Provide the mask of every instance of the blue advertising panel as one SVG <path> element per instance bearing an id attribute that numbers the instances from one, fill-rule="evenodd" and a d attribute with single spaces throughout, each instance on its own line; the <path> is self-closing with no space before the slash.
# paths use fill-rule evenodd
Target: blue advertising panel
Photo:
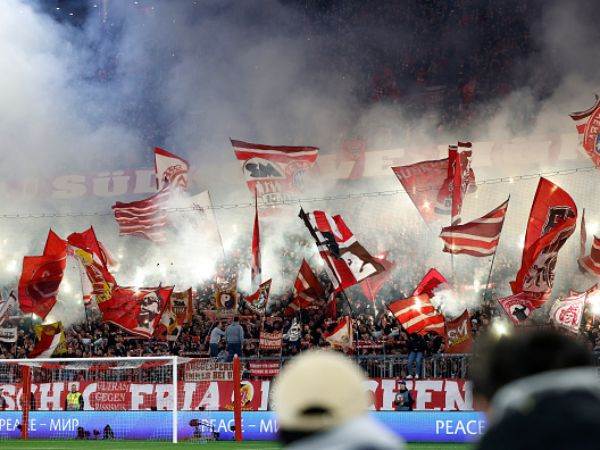
<path id="1" fill-rule="evenodd" d="M 75 439 L 78 427 L 83 427 L 93 438 L 95 429 L 100 439 L 106 425 L 110 426 L 116 439 L 145 440 L 170 440 L 172 425 L 172 414 L 167 411 L 129 411 L 117 412 L 95 411 L 32 411 L 30 415 L 30 431 L 29 435 L 31 439 Z M 478 412 L 372 412 L 372 416 L 406 440 L 412 442 L 472 442 L 485 431 L 485 416 Z M 184 440 L 193 437 L 194 428 L 190 423 L 193 419 L 210 424 L 223 440 L 233 440 L 231 428 L 234 423 L 233 412 L 193 411 L 183 411 L 178 414 L 178 438 Z M 275 415 L 272 411 L 243 413 L 243 429 L 245 440 L 276 440 L 277 426 Z M 21 411 L 0 411 L 0 439 L 18 438 L 20 434 Z M 204 432 L 208 431 L 208 427 L 203 427 Z"/>

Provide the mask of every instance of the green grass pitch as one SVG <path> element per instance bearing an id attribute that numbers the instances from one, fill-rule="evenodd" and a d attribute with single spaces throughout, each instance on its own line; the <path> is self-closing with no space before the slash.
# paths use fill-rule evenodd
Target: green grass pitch
<path id="1" fill-rule="evenodd" d="M 223 450 L 277 450 L 281 449 L 280 445 L 271 442 L 249 441 L 238 444 L 233 442 L 195 443 L 185 442 L 177 444 L 161 442 L 126 441 L 111 441 L 107 442 L 99 441 L 48 440 L 16 441 L 0 441 L 1 450 L 24 449 L 51 450 L 90 449 L 125 450 L 160 449 L 166 448 L 175 450 L 186 449 Z M 466 444 L 415 443 L 407 444 L 408 450 L 470 450 L 473 446 Z"/>

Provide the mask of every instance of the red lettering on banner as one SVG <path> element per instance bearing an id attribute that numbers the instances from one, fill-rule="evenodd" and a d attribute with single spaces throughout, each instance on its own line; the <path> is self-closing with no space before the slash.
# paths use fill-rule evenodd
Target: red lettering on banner
<path id="1" fill-rule="evenodd" d="M 32 390 L 38 410 L 62 410 L 71 384 L 76 384 L 83 395 L 86 410 L 108 410 L 112 411 L 135 410 L 170 410 L 172 406 L 172 385 L 168 383 L 100 382 L 81 381 L 80 382 L 33 383 Z M 464 380 L 448 379 L 424 379 L 422 380 L 407 380 L 407 386 L 415 400 L 415 410 L 473 410 L 473 399 L 471 385 Z M 180 410 L 197 410 L 201 408 L 208 410 L 228 410 L 232 409 L 233 383 L 227 381 L 193 382 L 187 381 L 179 384 L 178 406 Z M 366 381 L 365 388 L 372 393 L 372 410 L 392 410 L 392 404 L 397 391 L 397 379 L 387 379 L 373 378 Z M 242 388 L 243 410 L 265 410 L 269 402 L 270 380 L 253 380 L 244 381 Z M 0 384 L 0 390 L 4 390 L 7 401 L 7 410 L 21 409 L 20 401 L 22 394 L 20 384 Z"/>

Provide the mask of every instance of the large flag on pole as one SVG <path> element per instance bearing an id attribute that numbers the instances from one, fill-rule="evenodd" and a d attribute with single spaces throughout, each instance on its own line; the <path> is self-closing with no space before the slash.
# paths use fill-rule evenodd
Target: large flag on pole
<path id="1" fill-rule="evenodd" d="M 63 277 L 66 266 L 67 248 L 67 243 L 50 229 L 47 239 L 43 256 L 24 256 L 23 261 L 23 266 L 18 288 L 20 309 L 24 314 L 33 313 L 44 319 L 57 301 L 58 290 Z"/>
<path id="2" fill-rule="evenodd" d="M 258 197 L 255 191 L 255 213 L 253 227 L 253 231 L 251 247 L 252 256 L 251 261 L 251 278 L 252 288 L 256 289 L 261 283 L 261 274 L 262 270 L 261 263 L 260 238 L 260 231 L 258 211 L 258 205 L 257 207 Z"/>
<path id="3" fill-rule="evenodd" d="M 187 161 L 180 157 L 161 148 L 157 147 L 154 149 L 155 157 L 155 169 L 157 190 L 159 191 L 167 186 L 176 186 L 186 191 L 188 184 L 188 177 L 189 165 Z"/>
<path id="4" fill-rule="evenodd" d="M 325 268 L 336 292 L 354 285 L 369 277 L 381 273 L 385 270 L 384 266 L 379 262 L 358 242 L 340 215 L 332 216 L 322 211 L 315 211 L 311 213 L 306 213 L 301 208 L 299 216 L 303 221 L 316 242 L 319 252 L 325 264 Z"/>
<path id="5" fill-rule="evenodd" d="M 448 158 L 445 159 L 425 161 L 410 165 L 404 166 L 392 167 L 393 171 L 422 217 L 426 223 L 430 223 L 440 218 L 435 210 L 439 192 L 442 188 L 447 177 L 448 167 Z"/>
<path id="6" fill-rule="evenodd" d="M 287 306 L 285 311 L 286 315 L 292 315 L 297 311 L 311 307 L 317 302 L 325 297 L 325 292 L 323 288 L 307 262 L 303 259 L 302 263 L 293 287 L 293 299 Z"/>
<path id="7" fill-rule="evenodd" d="M 108 269 L 110 258 L 104 247 L 97 239 L 93 227 L 90 228 L 80 233 L 73 233 L 68 236 L 67 240 L 72 252 L 78 263 L 80 268 L 83 291 L 83 300 L 86 305 L 93 299 L 103 301 L 109 299 L 116 284 L 115 278 Z"/>
<path id="8" fill-rule="evenodd" d="M 547 179 L 541 177 L 534 199 L 528 223 L 525 239 L 521 267 L 516 276 L 516 280 L 510 283 L 513 294 L 526 293 L 533 301 L 535 306 L 539 307 L 547 300 L 551 293 L 554 280 L 554 275 L 559 251 L 567 240 L 575 232 L 577 217 L 577 208 L 574 201 L 568 193 Z"/>
<path id="9" fill-rule="evenodd" d="M 409 334 L 416 333 L 422 333 L 427 326 L 428 331 L 434 331 L 443 334 L 444 326 L 444 316 L 436 311 L 431 301 L 431 297 L 427 294 L 422 294 L 404 299 L 400 299 L 392 302 L 386 306 L 402 326 Z"/>
<path id="10" fill-rule="evenodd" d="M 171 195 L 171 190 L 167 187 L 145 199 L 126 203 L 124 202 L 117 202 L 111 207 L 114 211 L 115 218 L 119 226 L 119 233 L 121 236 L 130 235 L 142 237 L 154 242 L 163 242 L 167 240 L 165 228 L 169 222 L 166 209 Z"/>
<path id="11" fill-rule="evenodd" d="M 526 321 L 534 310 L 539 307 L 539 303 L 534 298 L 523 292 L 503 298 L 499 298 L 498 302 L 514 325 L 519 325 Z"/>
<path id="12" fill-rule="evenodd" d="M 391 167 L 395 174 L 426 223 L 431 223 L 447 215 L 451 215 L 453 224 L 459 222 L 464 195 L 475 188 L 475 175 L 471 165 L 472 151 L 470 142 L 459 142 L 458 145 L 449 146 L 447 158 L 437 160 L 425 161 L 406 166 Z"/>
<path id="13" fill-rule="evenodd" d="M 435 268 L 431 268 L 426 274 L 415 289 L 412 294 L 413 296 L 417 296 L 425 293 L 433 297 L 435 290 L 441 285 L 448 282 L 447 281 L 444 276 Z"/>
<path id="14" fill-rule="evenodd" d="M 485 215 L 468 223 L 443 228 L 440 236 L 444 243 L 444 247 L 443 251 L 452 254 L 464 254 L 477 257 L 484 257 L 492 255 L 496 252 L 504 222 L 509 200 L 507 200 L 496 208 Z"/>
<path id="15" fill-rule="evenodd" d="M 186 190 L 188 182 L 188 173 L 189 165 L 185 160 L 163 149 L 155 148 L 155 166 L 158 192 L 145 199 L 129 202 L 117 202 L 112 207 L 119 229 L 119 235 L 130 235 L 142 237 L 155 242 L 166 242 L 166 235 L 165 228 L 169 222 L 166 210 L 174 192 L 178 190 Z"/>
<path id="16" fill-rule="evenodd" d="M 599 137 L 600 127 L 600 99 L 596 94 L 596 100 L 593 106 L 587 110 L 571 113 L 570 116 L 575 122 L 576 127 L 580 140 L 580 144 L 584 150 L 592 160 L 595 166 L 600 167 L 600 141 Z"/>
<path id="17" fill-rule="evenodd" d="M 103 316 L 104 321 L 112 323 L 124 329 L 133 334 L 148 338 L 152 337 L 162 317 L 164 310 L 168 305 L 173 287 L 163 288 L 164 287 L 153 288 L 138 288 L 118 287 L 114 289 L 112 297 L 108 300 L 99 302 L 98 306 Z"/>
<path id="18" fill-rule="evenodd" d="M 401 325 L 406 329 L 408 333 L 425 333 L 429 331 L 435 332 L 439 334 L 444 334 L 444 316 L 436 310 L 431 301 L 435 294 L 434 291 L 441 285 L 447 282 L 445 278 L 435 269 L 430 269 L 413 292 L 411 297 L 394 301 L 387 305 L 388 308 Z"/>
<path id="19" fill-rule="evenodd" d="M 303 191 L 303 176 L 316 162 L 319 148 L 307 146 L 277 146 L 253 143 L 236 140 L 230 140 L 237 159 L 242 162 L 242 168 L 247 181 L 247 185 L 251 192 L 256 192 L 261 201 L 266 205 L 285 200 L 290 193 Z"/>
<path id="20" fill-rule="evenodd" d="M 266 308 L 268 303 L 272 281 L 271 278 L 260 285 L 256 291 L 252 294 L 246 297 L 245 300 L 250 310 L 257 314 L 262 315 L 266 314 Z"/>

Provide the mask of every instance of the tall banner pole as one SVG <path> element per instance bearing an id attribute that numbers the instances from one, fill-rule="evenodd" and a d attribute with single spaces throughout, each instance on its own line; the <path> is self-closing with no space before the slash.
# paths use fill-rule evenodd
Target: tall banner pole
<path id="1" fill-rule="evenodd" d="M 502 227 L 500 230 L 500 234 L 498 242 L 496 249 L 493 254 L 488 275 L 483 298 L 484 302 L 485 302 L 487 295 L 490 290 L 490 285 L 492 278 L 493 269 L 497 252 L 499 247 L 500 241 L 502 234 L 505 218 L 505 216 L 502 223 Z M 510 194 L 507 200 L 507 207 L 508 209 L 508 204 L 510 200 Z"/>

